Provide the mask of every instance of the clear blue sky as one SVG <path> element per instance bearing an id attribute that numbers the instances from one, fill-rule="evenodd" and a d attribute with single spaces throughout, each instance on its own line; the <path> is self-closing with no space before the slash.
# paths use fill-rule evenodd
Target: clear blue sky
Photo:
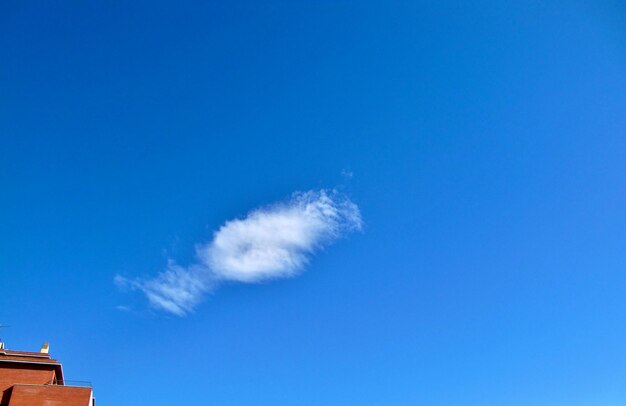
<path id="1" fill-rule="evenodd" d="M 0 323 L 12 325 L 0 332 L 9 349 L 37 350 L 42 341 L 50 341 L 52 355 L 63 361 L 67 379 L 92 380 L 99 405 L 623 405 L 626 399 L 626 8 L 620 1 L 505 2 L 309 2 L 15 1 L 0 5 Z M 182 317 L 153 307 L 139 289 L 119 289 L 114 278 L 154 278 L 172 261 L 186 268 L 197 262 L 196 246 L 207 243 L 224 223 L 301 191 L 335 190 L 359 207 L 363 227 L 315 251 L 297 277 L 223 284 Z"/>

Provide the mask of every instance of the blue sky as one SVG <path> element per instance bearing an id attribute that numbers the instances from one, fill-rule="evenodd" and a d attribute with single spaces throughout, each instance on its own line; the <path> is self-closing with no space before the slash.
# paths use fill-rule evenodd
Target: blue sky
<path id="1" fill-rule="evenodd" d="M 626 403 L 626 298 L 626 9 L 621 2 L 371 2 L 45 2 L 9 1 L 0 7 L 0 323 L 12 325 L 0 332 L 9 349 L 36 350 L 44 340 L 64 365 L 67 379 L 93 381 L 99 404 L 202 405 L 617 405 Z"/>

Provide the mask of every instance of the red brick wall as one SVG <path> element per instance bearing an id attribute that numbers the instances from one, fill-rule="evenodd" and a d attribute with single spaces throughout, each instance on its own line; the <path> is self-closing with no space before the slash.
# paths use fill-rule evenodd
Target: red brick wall
<path id="1" fill-rule="evenodd" d="M 26 384 L 50 384 L 54 379 L 55 376 L 54 365 L 48 365 L 10 364 L 0 366 L 0 401 L 4 402 L 7 397 L 5 391 L 14 385 L 19 383 Z"/>
<path id="2" fill-rule="evenodd" d="M 75 406 L 90 406 L 91 394 L 91 388 L 64 386 L 40 386 L 16 385 L 13 389 L 10 398 L 9 406 L 45 406 L 52 405 Z"/>

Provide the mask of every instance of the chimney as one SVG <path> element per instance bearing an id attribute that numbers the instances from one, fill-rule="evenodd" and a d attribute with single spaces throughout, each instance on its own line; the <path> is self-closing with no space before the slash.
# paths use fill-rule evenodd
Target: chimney
<path id="1" fill-rule="evenodd" d="M 48 354 L 49 352 L 49 344 L 48 342 L 44 342 L 40 350 L 40 353 L 44 354 Z"/>

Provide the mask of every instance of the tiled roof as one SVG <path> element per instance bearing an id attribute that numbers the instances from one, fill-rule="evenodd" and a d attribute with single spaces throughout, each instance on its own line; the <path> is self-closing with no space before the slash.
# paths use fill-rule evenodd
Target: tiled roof
<path id="1" fill-rule="evenodd" d="M 48 354 L 37 352 L 11 351 L 13 350 L 0 350 L 0 361 L 19 361 L 24 362 L 43 363 L 58 364 L 57 360 L 51 358 Z"/>

